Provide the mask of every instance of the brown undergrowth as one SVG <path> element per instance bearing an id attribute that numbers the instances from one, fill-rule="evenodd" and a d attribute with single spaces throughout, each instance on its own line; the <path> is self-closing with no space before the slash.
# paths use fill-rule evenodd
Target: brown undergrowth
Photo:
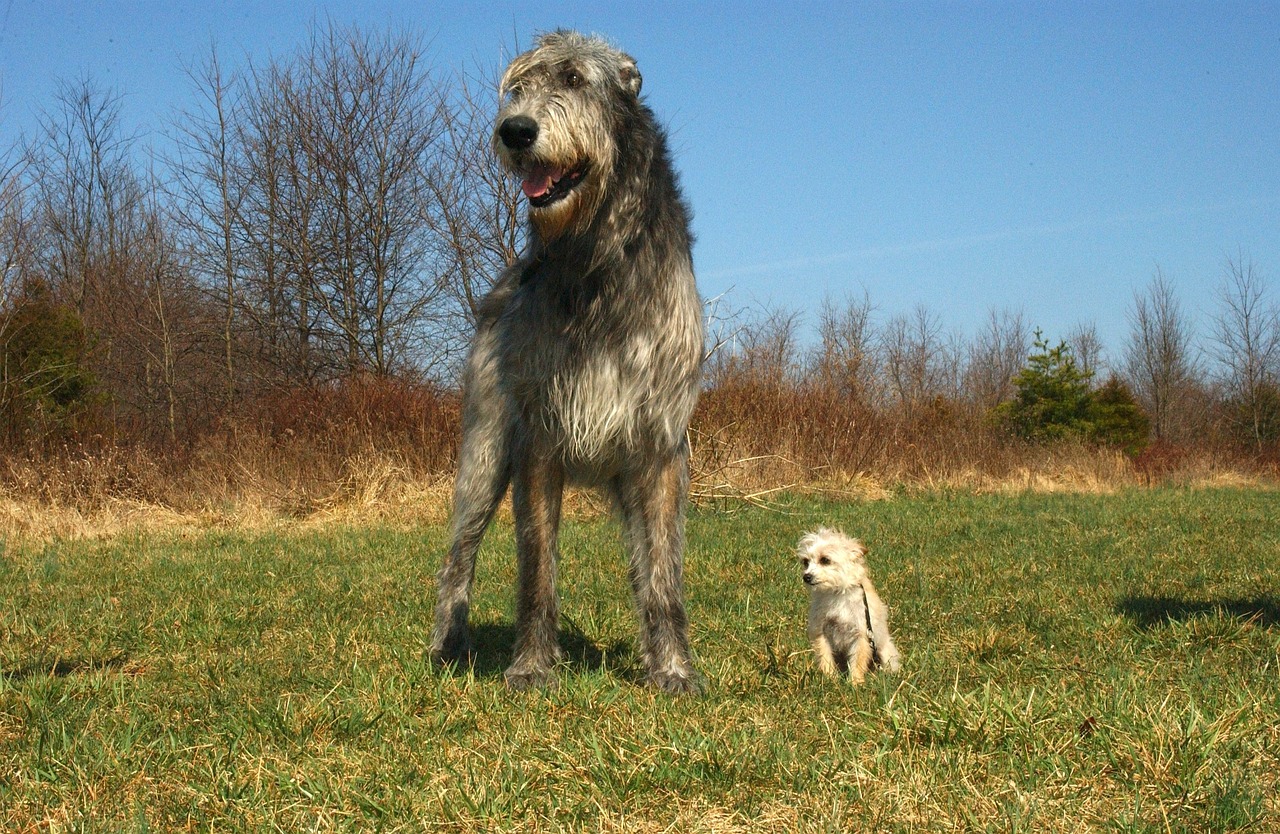
<path id="1" fill-rule="evenodd" d="M 439 523 L 447 517 L 459 425 L 457 395 L 393 380 L 295 390 L 270 398 L 181 447 L 164 448 L 118 440 L 79 443 L 9 454 L 0 463 L 0 539 L 82 538 L 142 529 L 181 532 L 208 528 L 306 524 Z M 1160 485 L 1272 487 L 1277 483 L 1276 466 L 1217 448 L 1154 444 L 1135 459 L 1112 449 L 1072 441 L 1046 445 L 1020 441 L 954 403 L 936 400 L 910 407 L 877 410 L 819 388 L 737 384 L 706 391 L 690 427 L 693 501 L 724 507 L 775 503 L 782 494 L 806 493 L 869 500 L 938 489 L 988 493 L 1067 491 L 1097 493 Z M 593 492 L 572 492 L 566 504 L 568 514 L 607 512 L 607 503 Z"/>

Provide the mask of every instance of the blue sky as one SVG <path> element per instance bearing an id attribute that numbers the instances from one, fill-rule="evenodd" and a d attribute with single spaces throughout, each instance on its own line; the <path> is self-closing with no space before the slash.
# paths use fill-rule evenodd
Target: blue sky
<path id="1" fill-rule="evenodd" d="M 1096 323 L 1111 358 L 1117 358 L 1128 335 L 1124 309 L 1159 269 L 1172 281 L 1185 308 L 1206 333 L 1225 258 L 1242 254 L 1280 291 L 1280 2 L 980 2 L 783 4 L 666 4 L 349 2 L 76 2 L 0 0 L 0 148 L 31 127 L 59 79 L 90 75 L 126 95 L 126 118 L 144 136 L 160 141 L 171 113 L 189 103 L 183 68 L 215 41 L 228 62 L 291 52 L 314 20 L 415 28 L 425 36 L 439 68 L 498 66 L 537 31 L 563 26 L 602 33 L 639 59 L 649 102 L 666 124 L 695 218 L 696 264 L 704 296 L 728 294 L 733 306 L 771 305 L 812 312 L 824 297 L 868 294 L 882 320 L 924 304 L 950 328 L 970 336 L 991 308 L 1019 310 L 1054 339 L 1081 323 Z"/>

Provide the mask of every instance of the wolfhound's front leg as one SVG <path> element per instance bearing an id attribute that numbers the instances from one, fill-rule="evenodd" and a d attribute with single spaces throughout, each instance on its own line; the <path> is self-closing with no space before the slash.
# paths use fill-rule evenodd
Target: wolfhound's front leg
<path id="1" fill-rule="evenodd" d="M 466 660 L 473 652 L 468 621 L 471 590 L 475 573 L 476 555 L 484 534 L 505 493 L 509 477 L 509 465 L 505 449 L 487 449 L 482 453 L 473 447 L 489 443 L 489 439 L 464 438 L 459 473 L 455 484 L 453 513 L 451 521 L 451 545 L 438 576 L 438 595 L 430 647 L 431 656 L 440 664 Z"/>
<path id="2" fill-rule="evenodd" d="M 640 654 L 647 671 L 646 682 L 662 690 L 675 693 L 694 692 L 701 687 L 692 662 L 683 590 L 684 512 L 688 487 L 688 448 L 683 448 L 669 458 L 653 461 L 651 465 L 619 476 L 615 483 L 615 490 L 622 513 L 630 551 L 630 576 L 640 623 Z"/>
<path id="3" fill-rule="evenodd" d="M 505 674 L 506 683 L 513 689 L 525 689 L 546 684 L 561 656 L 558 640 L 558 600 L 556 586 L 557 545 L 564 477 L 563 465 L 535 450 L 533 442 L 516 443 L 513 460 L 513 507 L 516 521 L 518 572 L 515 657 Z"/>
<path id="4" fill-rule="evenodd" d="M 479 332 L 464 372 L 463 429 L 450 526 L 451 545 L 438 576 L 438 595 L 429 653 L 437 662 L 448 663 L 465 660 L 473 651 L 468 622 L 470 594 L 474 578 L 477 551 L 487 528 L 506 491 L 510 478 L 510 459 L 514 424 L 508 400 L 500 390 L 496 364 L 496 343 L 490 321 Z M 496 290 L 492 297 L 501 298 Z"/>

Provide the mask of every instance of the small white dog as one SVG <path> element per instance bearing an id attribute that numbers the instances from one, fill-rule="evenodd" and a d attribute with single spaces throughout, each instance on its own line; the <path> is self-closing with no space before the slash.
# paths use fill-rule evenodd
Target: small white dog
<path id="1" fill-rule="evenodd" d="M 836 677 L 846 672 L 853 684 L 861 683 L 868 671 L 880 666 L 892 673 L 901 669 L 900 655 L 888 630 L 888 609 L 876 592 L 868 574 L 865 547 L 857 540 L 827 528 L 821 528 L 800 539 L 796 553 L 803 568 L 803 577 L 810 590 L 810 607 L 808 616 L 807 633 L 822 672 Z"/>

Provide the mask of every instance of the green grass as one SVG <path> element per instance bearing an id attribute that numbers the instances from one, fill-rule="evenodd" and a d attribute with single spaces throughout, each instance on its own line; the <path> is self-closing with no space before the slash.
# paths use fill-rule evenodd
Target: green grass
<path id="1" fill-rule="evenodd" d="M 474 612 L 480 652 L 475 668 L 454 674 L 435 670 L 423 659 L 443 530 L 352 529 L 135 537 L 8 547 L 0 561 L 0 831 L 847 831 L 852 830 L 1206 832 L 1279 830 L 1280 821 L 1280 492 L 1171 490 L 1103 496 L 931 496 L 852 505 L 794 499 L 783 512 L 696 510 L 690 518 L 687 575 L 693 641 L 708 688 L 700 698 L 671 699 L 637 687 L 632 618 L 616 525 L 607 519 L 567 522 L 560 575 L 568 662 L 554 691 L 510 695 L 500 679 L 511 650 L 512 530 L 497 525 L 482 552 Z M 906 670 L 854 689 L 817 676 L 803 636 L 806 598 L 790 553 L 800 533 L 821 523 L 839 526 L 869 542 L 874 575 L 890 607 Z"/>

